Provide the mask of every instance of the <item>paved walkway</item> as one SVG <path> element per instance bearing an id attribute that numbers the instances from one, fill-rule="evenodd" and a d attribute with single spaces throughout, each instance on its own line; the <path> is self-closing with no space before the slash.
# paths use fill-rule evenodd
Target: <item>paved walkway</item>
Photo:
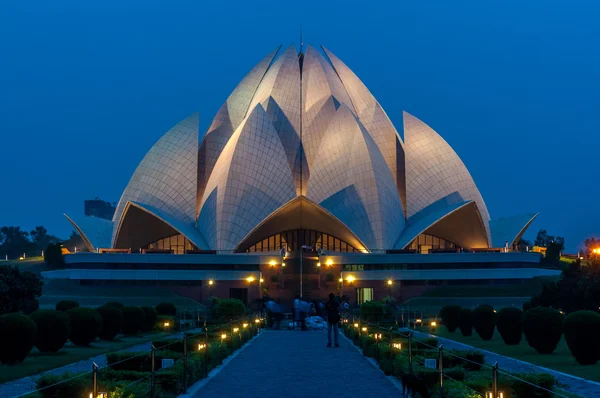
<path id="1" fill-rule="evenodd" d="M 254 398 L 287 397 L 331 397 L 341 395 L 363 397 L 384 397 L 399 396 L 400 392 L 384 374 L 370 364 L 347 340 L 340 336 L 340 348 L 326 348 L 326 333 L 322 331 L 285 331 L 266 331 L 244 349 L 211 380 L 193 396 L 208 398 L 235 397 Z"/>
<path id="2" fill-rule="evenodd" d="M 500 369 L 506 371 L 516 373 L 547 373 L 551 374 L 557 379 L 559 383 L 566 385 L 566 389 L 570 392 L 583 397 L 600 397 L 600 383 L 584 379 L 566 374 L 525 362 L 477 348 L 448 339 L 421 332 L 410 330 L 416 338 L 437 338 L 439 342 L 443 344 L 445 349 L 474 349 L 484 352 L 485 363 L 492 364 L 497 362 Z"/>

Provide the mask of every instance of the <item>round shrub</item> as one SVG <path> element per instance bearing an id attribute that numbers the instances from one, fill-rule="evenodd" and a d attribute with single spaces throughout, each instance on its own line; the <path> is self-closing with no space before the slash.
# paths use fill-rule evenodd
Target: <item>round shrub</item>
<path id="1" fill-rule="evenodd" d="M 216 307 L 216 314 L 217 318 L 224 320 L 236 319 L 244 315 L 246 308 L 243 302 L 237 299 L 224 299 L 222 300 L 218 300 Z"/>
<path id="2" fill-rule="evenodd" d="M 37 328 L 35 323 L 28 316 L 16 313 L 11 313 L 0 316 L 0 363 L 11 364 L 23 361 L 31 350 L 35 342 Z"/>
<path id="3" fill-rule="evenodd" d="M 70 326 L 68 316 L 65 312 L 53 310 L 40 310 L 33 313 L 30 317 L 35 323 L 37 328 L 37 332 L 35 341 L 35 345 L 40 352 L 57 352 L 62 348 L 68 339 Z"/>
<path id="4" fill-rule="evenodd" d="M 523 319 L 523 329 L 527 343 L 539 353 L 544 354 L 550 354 L 555 350 L 561 337 L 563 328 L 563 316 L 560 312 L 550 308 L 544 307 L 536 307 L 525 312 Z"/>
<path id="5" fill-rule="evenodd" d="M 531 300 L 526 300 L 522 305 L 523 312 L 526 312 L 531 309 L 534 308 Z"/>
<path id="6" fill-rule="evenodd" d="M 159 304 L 155 307 L 155 308 L 158 314 L 159 315 L 163 315 L 176 316 L 176 312 L 177 312 L 175 305 L 171 303 L 163 302 Z"/>
<path id="7" fill-rule="evenodd" d="M 115 307 L 119 309 L 121 311 L 124 306 L 124 304 L 114 301 L 109 302 L 105 303 L 102 307 L 106 307 L 110 306 L 111 307 Z"/>
<path id="8" fill-rule="evenodd" d="M 595 365 L 600 359 L 600 314 L 593 311 L 589 311 L 584 310 L 572 313 L 567 316 L 564 321 L 564 334 L 566 342 L 573 356 L 580 365 Z"/>
<path id="9" fill-rule="evenodd" d="M 102 319 L 102 325 L 101 330 L 99 334 L 99 338 L 103 340 L 113 340 L 118 333 L 122 330 L 123 326 L 123 314 L 121 310 L 115 306 L 105 306 L 100 307 L 96 310 L 100 315 Z"/>
<path id="10" fill-rule="evenodd" d="M 462 307 L 455 305 L 447 305 L 442 307 L 440 311 L 440 316 L 444 324 L 448 331 L 452 333 L 455 332 L 459 325 L 459 314 Z"/>
<path id="11" fill-rule="evenodd" d="M 145 319 L 145 315 L 143 310 L 139 307 L 131 306 L 126 306 L 122 308 L 123 318 L 123 333 L 127 335 L 133 335 L 140 331 L 143 323 Z"/>
<path id="12" fill-rule="evenodd" d="M 495 328 L 495 315 L 494 311 L 492 307 L 488 305 L 481 305 L 472 311 L 473 322 L 473 326 L 478 335 L 484 340 L 491 340 L 493 336 Z"/>
<path id="13" fill-rule="evenodd" d="M 55 309 L 58 311 L 62 311 L 64 312 L 69 310 L 70 309 L 79 307 L 79 303 L 77 301 L 71 300 L 62 300 L 56 303 Z"/>
<path id="14" fill-rule="evenodd" d="M 78 308 L 73 308 L 67 311 L 66 312 L 69 318 L 70 324 L 70 329 L 69 338 L 73 344 L 80 346 L 87 346 L 98 337 L 99 334 L 102 329 L 102 319 L 100 315 L 95 309 L 80 307 Z"/>
<path id="15" fill-rule="evenodd" d="M 506 345 L 516 345 L 520 344 L 522 337 L 523 329 L 522 327 L 523 313 L 520 309 L 512 307 L 507 307 L 500 310 L 497 314 L 497 319 L 496 321 L 497 329 Z"/>
<path id="16" fill-rule="evenodd" d="M 148 306 L 143 306 L 141 308 L 145 315 L 144 320 L 141 326 L 141 330 L 145 332 L 147 332 L 152 331 L 152 330 L 156 324 L 158 316 L 158 314 L 154 307 Z"/>
<path id="17" fill-rule="evenodd" d="M 473 323 L 472 314 L 472 310 L 467 308 L 462 308 L 459 312 L 458 323 L 460 331 L 463 336 L 467 337 L 472 335 Z"/>

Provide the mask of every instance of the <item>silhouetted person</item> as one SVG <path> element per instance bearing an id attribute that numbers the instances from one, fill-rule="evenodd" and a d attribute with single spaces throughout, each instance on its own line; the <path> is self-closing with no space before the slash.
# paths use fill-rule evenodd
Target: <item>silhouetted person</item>
<path id="1" fill-rule="evenodd" d="M 332 338 L 331 340 L 332 328 L 334 335 L 334 346 L 339 348 L 339 341 L 338 324 L 340 320 L 340 316 L 339 311 L 340 305 L 335 299 L 335 295 L 331 292 L 329 295 L 329 301 L 325 304 L 325 308 L 327 313 L 328 323 L 328 335 L 327 333 L 328 340 L 327 347 L 332 347 Z"/>

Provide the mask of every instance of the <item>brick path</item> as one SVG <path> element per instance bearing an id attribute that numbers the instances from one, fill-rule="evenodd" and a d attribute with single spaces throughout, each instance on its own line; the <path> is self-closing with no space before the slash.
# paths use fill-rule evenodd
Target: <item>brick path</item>
<path id="1" fill-rule="evenodd" d="M 266 331 L 242 351 L 194 396 L 206 398 L 237 397 L 252 398 L 287 397 L 320 397 L 333 396 L 388 397 L 401 395 L 398 390 L 383 373 L 373 367 L 347 340 L 340 336 L 340 348 L 326 348 L 326 333 L 322 331 Z"/>

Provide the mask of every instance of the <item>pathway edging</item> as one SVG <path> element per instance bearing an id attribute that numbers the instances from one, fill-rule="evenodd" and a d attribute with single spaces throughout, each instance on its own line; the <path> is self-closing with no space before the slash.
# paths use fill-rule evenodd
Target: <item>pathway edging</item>
<path id="1" fill-rule="evenodd" d="M 187 388 L 187 392 L 183 394 L 178 395 L 178 398 L 188 398 L 192 397 L 201 389 L 206 386 L 209 382 L 213 380 L 215 376 L 219 374 L 227 365 L 253 342 L 261 336 L 264 335 L 262 331 L 248 341 L 241 347 L 232 354 L 223 360 L 222 364 L 211 370 L 207 377 L 199 380 L 192 385 Z"/>
<path id="2" fill-rule="evenodd" d="M 361 350 L 358 346 L 354 345 L 354 342 L 347 337 L 343 332 L 340 332 L 340 335 L 353 347 L 362 355 L 364 359 L 374 367 L 378 371 L 384 374 L 384 375 L 394 386 L 398 391 L 402 392 L 403 387 L 401 382 L 395 377 L 386 375 L 380 368 L 378 363 L 372 358 L 364 356 Z"/>

